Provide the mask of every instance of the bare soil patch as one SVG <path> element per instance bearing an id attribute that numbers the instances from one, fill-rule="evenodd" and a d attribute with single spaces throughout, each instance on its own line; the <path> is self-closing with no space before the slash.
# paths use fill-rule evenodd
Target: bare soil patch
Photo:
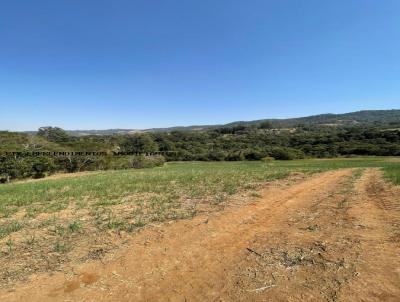
<path id="1" fill-rule="evenodd" d="M 241 190 L 218 203 L 213 202 L 213 198 L 189 198 L 182 200 L 177 197 L 170 200 L 174 202 L 165 202 L 160 198 L 160 194 L 150 193 L 139 193 L 127 195 L 120 199 L 96 201 L 89 200 L 70 201 L 66 208 L 52 213 L 40 213 L 33 217 L 29 215 L 29 207 L 20 207 L 19 211 L 9 217 L 0 219 L 0 288 L 7 288 L 17 281 L 26 282 L 31 275 L 46 272 L 71 272 L 73 267 L 91 261 L 102 261 L 113 257 L 114 252 L 127 245 L 137 232 L 149 227 L 159 227 L 164 220 L 172 223 L 176 220 L 191 217 L 196 214 L 207 215 L 212 212 L 221 211 L 226 207 L 235 207 L 240 206 L 260 198 L 259 192 L 261 185 L 252 185 L 252 190 Z M 286 187 L 307 177 L 304 173 L 293 173 L 285 179 L 272 181 L 262 185 L 265 188 L 278 187 Z M 85 208 L 79 207 L 79 202 L 86 204 Z"/>
<path id="2" fill-rule="evenodd" d="M 97 261 L 71 266 L 69 271 L 57 272 L 50 275 L 41 273 L 33 275 L 29 281 L 0 290 L 0 299 L 4 301 L 265 301 L 400 301 L 400 264 L 398 235 L 400 214 L 398 189 L 384 183 L 378 170 L 370 169 L 361 174 L 356 170 L 347 169 L 323 173 L 295 183 L 290 186 L 265 188 L 262 198 L 250 204 L 238 204 L 223 211 L 204 214 L 193 218 L 146 228 L 129 240 L 124 248 Z"/>

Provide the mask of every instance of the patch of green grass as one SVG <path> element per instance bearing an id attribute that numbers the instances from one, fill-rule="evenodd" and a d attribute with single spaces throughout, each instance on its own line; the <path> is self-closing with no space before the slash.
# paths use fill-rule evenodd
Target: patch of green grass
<path id="1" fill-rule="evenodd" d="M 5 237 L 12 233 L 19 231 L 23 226 L 23 224 L 17 221 L 10 221 L 12 222 L 8 222 L 0 226 L 0 239 Z"/>
<path id="2" fill-rule="evenodd" d="M 62 225 L 55 225 L 54 232 L 56 234 L 61 237 L 62 237 L 66 234 L 66 230 L 64 226 Z"/>
<path id="3" fill-rule="evenodd" d="M 168 197 L 162 197 L 164 202 L 170 203 L 177 198 L 199 199 L 209 196 L 215 196 L 222 192 L 227 195 L 232 195 L 246 186 L 264 182 L 270 180 L 285 177 L 289 173 L 291 168 L 281 167 L 267 167 L 259 162 L 234 162 L 218 163 L 188 162 L 186 163 L 170 163 L 160 168 L 140 170 L 108 171 L 76 177 L 55 179 L 46 179 L 35 182 L 13 183 L 0 186 L 0 215 L 4 217 L 11 209 L 26 207 L 30 217 L 34 217 L 43 212 L 57 212 L 66 208 L 71 201 L 79 203 L 79 208 L 86 208 L 95 206 L 111 206 L 121 203 L 123 199 L 132 195 L 167 195 Z M 82 202 L 84 200 L 91 201 L 91 204 Z"/>
<path id="4" fill-rule="evenodd" d="M 70 223 L 68 227 L 68 230 L 72 233 L 79 232 L 82 228 L 82 224 L 80 222 L 74 221 L 75 222 Z"/>
<path id="5" fill-rule="evenodd" d="M 108 216 L 108 218 L 106 226 L 109 229 L 123 229 L 125 224 L 125 222 L 118 219 L 115 216 L 112 212 L 113 211 L 109 211 Z"/>
<path id="6" fill-rule="evenodd" d="M 100 200 L 94 204 L 96 205 L 94 206 L 102 207 L 115 205 L 120 203 L 122 201 L 118 199 L 110 200 L 106 199 L 104 200 Z M 81 206 L 84 207 L 84 205 Z"/>
<path id="7" fill-rule="evenodd" d="M 351 157 L 349 158 L 343 158 L 321 159 L 310 159 L 287 161 L 276 161 L 268 165 L 274 166 L 278 166 L 282 167 L 289 168 L 295 171 L 324 171 L 343 168 L 384 168 L 392 166 L 396 166 L 400 167 L 400 162 L 399 158 L 391 157 Z"/>
<path id="8" fill-rule="evenodd" d="M 38 224 L 38 228 L 49 227 L 47 226 L 55 225 L 57 220 L 55 215 L 52 216 L 52 217 L 42 221 Z"/>
<path id="9" fill-rule="evenodd" d="M 395 184 L 398 185 L 400 185 L 400 165 L 390 165 L 392 166 L 388 166 L 384 167 L 385 174 L 388 180 L 389 180 Z"/>

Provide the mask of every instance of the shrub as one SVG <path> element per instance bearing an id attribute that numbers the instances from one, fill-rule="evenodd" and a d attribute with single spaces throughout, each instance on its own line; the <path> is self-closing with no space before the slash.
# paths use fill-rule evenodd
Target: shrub
<path id="1" fill-rule="evenodd" d="M 270 155 L 274 158 L 278 160 L 290 160 L 304 158 L 304 154 L 302 151 L 294 149 L 281 147 L 275 147 L 270 153 Z"/>
<path id="2" fill-rule="evenodd" d="M 240 151 L 234 151 L 236 152 L 229 153 L 227 157 L 226 158 L 227 161 L 241 161 L 245 159 L 243 153 Z"/>
<path id="3" fill-rule="evenodd" d="M 2 157 L 0 161 L 0 174 L 3 175 L 3 178 L 8 180 L 33 176 L 34 172 L 32 168 L 33 164 L 33 159 L 28 157 L 27 158 L 9 157 Z"/>
<path id="4" fill-rule="evenodd" d="M 97 164 L 97 169 L 102 170 L 114 170 L 127 169 L 132 168 L 131 160 L 131 156 L 116 156 L 118 157 L 112 156 L 105 156 L 100 158 Z"/>
<path id="5" fill-rule="evenodd" d="M 256 150 L 257 151 L 252 150 L 248 150 L 244 152 L 244 156 L 246 160 L 259 160 L 265 157 L 265 153 L 261 152 Z"/>
<path id="6" fill-rule="evenodd" d="M 46 176 L 46 174 L 50 174 L 55 172 L 57 168 L 55 164 L 53 159 L 48 157 L 41 157 L 37 158 L 33 158 L 31 162 L 31 176 L 35 178 L 42 178 Z"/>
<path id="7" fill-rule="evenodd" d="M 208 159 L 212 161 L 224 161 L 227 155 L 226 152 L 222 151 L 211 151 L 208 155 Z"/>
<path id="8" fill-rule="evenodd" d="M 139 155 L 141 156 L 133 156 L 131 160 L 131 166 L 136 169 L 146 168 L 150 168 L 158 166 L 162 166 L 165 162 L 165 158 L 164 157 L 159 155 L 155 156 L 145 156 Z"/>
<path id="9" fill-rule="evenodd" d="M 86 156 L 74 156 L 70 157 L 61 157 L 57 159 L 57 164 L 59 168 L 59 170 L 68 172 L 69 173 L 79 172 L 83 171 L 92 170 L 97 170 L 96 166 L 97 167 L 99 162 L 99 158 Z"/>
<path id="10" fill-rule="evenodd" d="M 0 174 L 0 183 L 4 183 L 9 182 L 10 178 L 11 177 L 7 174 Z"/>

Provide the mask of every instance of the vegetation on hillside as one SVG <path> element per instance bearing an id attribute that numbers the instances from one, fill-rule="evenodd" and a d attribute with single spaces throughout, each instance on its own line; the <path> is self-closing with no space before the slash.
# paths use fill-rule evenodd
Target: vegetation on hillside
<path id="1" fill-rule="evenodd" d="M 383 125 L 391 127 L 400 127 L 400 110 L 392 110 L 366 110 L 341 114 L 323 114 L 298 118 L 278 119 L 267 119 L 251 121 L 238 121 L 222 125 L 205 125 L 183 126 L 164 128 L 154 128 L 142 130 L 126 129 L 89 130 L 70 130 L 68 133 L 75 136 L 94 135 L 102 135 L 127 134 L 137 132 L 161 132 L 184 131 L 204 131 L 223 127 L 244 126 L 256 126 L 266 122 L 273 127 L 271 128 L 291 128 L 296 127 L 301 124 L 311 126 L 329 125 L 342 126 L 356 125 L 361 126 L 375 124 Z"/>
<path id="2" fill-rule="evenodd" d="M 288 160 L 306 158 L 323 158 L 360 155 L 367 156 L 400 156 L 400 123 L 399 110 L 391 111 L 365 111 L 354 114 L 316 116 L 307 118 L 291 119 L 289 124 L 281 124 L 274 120 L 264 120 L 246 124 L 234 123 L 230 125 L 199 131 L 179 131 L 105 135 L 72 136 L 62 129 L 55 127 L 43 127 L 35 134 L 26 134 L 0 131 L 0 152 L 13 151 L 80 151 L 87 152 L 98 151 L 105 152 L 106 156 L 47 156 L 37 157 L 0 156 L 0 181 L 4 182 L 10 179 L 32 177 L 39 178 L 57 171 L 72 172 L 91 170 L 121 169 L 151 167 L 164 162 L 161 157 L 153 158 L 125 156 L 112 156 L 116 152 L 153 153 L 157 151 L 169 151 L 164 155 L 166 161 L 226 161 L 259 160 L 266 158 Z M 288 128 L 283 128 L 294 121 L 298 123 Z M 334 120 L 336 125 L 328 124 Z M 338 121 L 344 122 L 338 125 Z M 138 164 L 139 159 L 143 162 Z"/>

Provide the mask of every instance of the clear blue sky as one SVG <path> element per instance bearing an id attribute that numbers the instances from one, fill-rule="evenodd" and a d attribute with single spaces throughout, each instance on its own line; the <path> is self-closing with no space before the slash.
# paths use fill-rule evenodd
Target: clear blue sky
<path id="1" fill-rule="evenodd" d="M 36 130 L 39 126 L 50 125 L 71 129 L 137 128 L 216 123 L 277 117 L 289 117 L 331 112 L 336 113 L 367 109 L 381 109 L 400 108 L 400 0 L 338 0 L 332 1 L 310 0 L 247 0 L 175 0 L 142 1 L 134 0 L 48 0 L 0 1 L 0 129 L 19 130 Z"/>

